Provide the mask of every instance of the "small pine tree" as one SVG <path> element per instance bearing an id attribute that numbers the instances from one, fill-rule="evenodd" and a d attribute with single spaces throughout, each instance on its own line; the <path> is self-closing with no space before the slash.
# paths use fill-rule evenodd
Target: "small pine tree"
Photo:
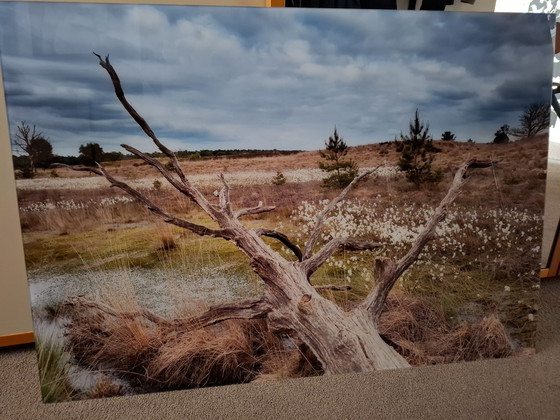
<path id="1" fill-rule="evenodd" d="M 326 149 L 320 152 L 321 157 L 327 162 L 319 162 L 319 168 L 330 175 L 322 180 L 323 186 L 329 188 L 345 188 L 358 174 L 358 168 L 356 162 L 352 160 L 343 160 L 348 151 L 348 146 L 339 135 L 335 126 L 333 135 L 325 143 Z"/>
<path id="2" fill-rule="evenodd" d="M 442 180 L 443 175 L 441 170 L 433 169 L 432 164 L 434 157 L 434 153 L 440 151 L 433 144 L 431 136 L 429 136 L 429 129 L 428 125 L 420 122 L 418 110 L 416 110 L 414 122 L 410 121 L 408 137 L 401 134 L 399 147 L 401 154 L 398 164 L 399 168 L 406 173 L 407 180 L 418 186 L 423 183 L 436 183 Z"/>

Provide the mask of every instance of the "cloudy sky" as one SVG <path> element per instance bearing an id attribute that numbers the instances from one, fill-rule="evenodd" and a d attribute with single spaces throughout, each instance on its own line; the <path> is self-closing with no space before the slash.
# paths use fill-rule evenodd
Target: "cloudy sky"
<path id="1" fill-rule="evenodd" d="M 449 129 L 461 140 L 490 141 L 501 124 L 517 125 L 517 118 L 528 104 L 549 100 L 552 58 L 549 31 L 545 16 L 534 15 L 307 9 L 262 9 L 82 4 L 0 3 L 0 49 L 11 132 L 22 119 L 41 130 L 51 140 L 56 154 L 77 156 L 80 143 L 97 142 L 107 151 L 118 150 L 121 143 L 129 143 L 145 151 L 155 150 L 117 101 L 109 78 L 92 52 L 110 56 L 130 102 L 151 125 L 158 136 L 174 150 L 186 150 L 243 148 L 320 149 L 335 127 L 350 146 L 394 139 L 402 130 L 407 134 L 409 122 L 418 108 L 421 119 L 428 122 L 434 139 Z"/>

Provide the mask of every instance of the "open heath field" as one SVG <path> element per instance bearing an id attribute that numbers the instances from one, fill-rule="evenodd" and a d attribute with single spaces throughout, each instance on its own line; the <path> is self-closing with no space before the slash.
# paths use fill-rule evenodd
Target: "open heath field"
<path id="1" fill-rule="evenodd" d="M 332 256 L 312 276 L 313 285 L 326 287 L 320 293 L 349 310 L 362 300 L 376 284 L 372 269 L 376 257 L 398 258 L 406 253 L 447 190 L 457 166 L 468 157 L 497 161 L 492 167 L 474 172 L 436 231 L 436 236 L 425 248 L 416 262 L 400 277 L 386 305 L 380 330 L 412 364 L 419 365 L 479 358 L 459 348 L 465 334 L 474 334 L 472 327 L 494 331 L 486 338 L 476 337 L 493 346 L 484 357 L 499 357 L 515 353 L 530 352 L 534 345 L 538 305 L 539 269 L 547 148 L 546 135 L 502 145 L 434 141 L 439 150 L 433 164 L 444 171 L 441 183 L 416 188 L 397 168 L 398 154 L 393 143 L 351 147 L 348 155 L 363 170 L 379 167 L 376 173 L 360 183 L 326 218 L 318 243 L 324 244 L 338 237 L 380 242 L 384 245 L 375 251 L 341 252 Z M 35 319 L 44 348 L 63 358 L 64 339 L 60 332 L 67 315 L 63 301 L 76 295 L 121 308 L 146 308 L 163 317 L 184 317 L 212 304 L 259 296 L 264 286 L 249 265 L 249 260 L 232 242 L 197 235 L 162 222 L 124 192 L 110 187 L 104 178 L 59 168 L 44 171 L 35 179 L 17 181 L 22 229 Z M 219 202 L 216 196 L 221 172 L 231 186 L 231 201 L 234 209 L 261 205 L 276 206 L 275 211 L 244 217 L 243 224 L 253 228 L 265 228 L 283 232 L 302 249 L 320 213 L 340 191 L 321 187 L 320 154 L 315 151 L 283 156 L 181 160 L 181 166 L 193 184 L 212 202 Z M 107 170 L 139 190 L 165 210 L 197 224 L 215 227 L 209 217 L 185 197 L 178 194 L 153 169 L 137 160 L 108 163 Z M 61 393 L 54 400 L 96 395 L 101 379 L 64 372 Z M 276 252 L 288 259 L 296 257 L 279 241 L 267 237 L 266 242 Z M 277 186 L 272 180 L 280 171 L 287 181 Z M 500 342 L 496 337 L 496 324 L 504 331 Z"/>

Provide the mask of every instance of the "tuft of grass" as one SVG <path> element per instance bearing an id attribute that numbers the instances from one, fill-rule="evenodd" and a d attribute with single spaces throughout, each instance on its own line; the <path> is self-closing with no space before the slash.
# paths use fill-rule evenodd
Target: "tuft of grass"
<path id="1" fill-rule="evenodd" d="M 383 337 L 395 347 L 411 364 L 416 366 L 440 363 L 449 363 L 463 361 L 470 361 L 487 358 L 496 358 L 507 357 L 515 353 L 515 347 L 503 324 L 494 313 L 477 322 L 470 323 L 464 322 L 455 327 L 451 327 L 446 321 L 444 315 L 433 308 L 427 300 L 393 293 L 387 302 L 385 311 L 382 315 L 379 326 L 379 330 Z"/>
<path id="2" fill-rule="evenodd" d="M 277 345 L 276 340 L 267 342 L 262 339 L 264 331 L 260 330 L 260 324 L 253 322 L 232 321 L 224 323 L 218 327 L 199 329 L 183 335 L 176 340 L 170 340 L 160 348 L 155 358 L 148 363 L 147 370 L 147 377 L 155 378 L 167 388 L 187 388 L 249 382 L 253 380 L 262 362 L 261 356 L 266 353 L 265 346 Z"/>
<path id="3" fill-rule="evenodd" d="M 464 323 L 449 334 L 441 338 L 437 344 L 439 348 L 439 354 L 444 357 L 446 362 L 467 361 L 471 361 L 486 358 L 501 358 L 511 356 L 514 352 L 514 345 L 504 326 L 497 316 L 493 315 L 483 318 L 480 322 L 470 325 Z"/>
<path id="4" fill-rule="evenodd" d="M 68 376 L 66 367 L 68 358 L 61 345 L 56 344 L 54 340 L 50 340 L 36 337 L 35 346 L 37 353 L 40 376 L 40 383 L 42 399 L 44 403 L 58 402 L 70 400 L 77 394 L 76 390 L 72 387 Z"/>
<path id="5" fill-rule="evenodd" d="M 160 242 L 158 250 L 165 251 L 170 251 L 178 247 L 178 245 L 174 237 L 174 232 L 170 225 L 158 220 L 155 224 L 156 236 Z"/>

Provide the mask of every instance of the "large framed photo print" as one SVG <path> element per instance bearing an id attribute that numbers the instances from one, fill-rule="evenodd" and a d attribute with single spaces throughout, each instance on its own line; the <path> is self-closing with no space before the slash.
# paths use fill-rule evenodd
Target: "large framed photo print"
<path id="1" fill-rule="evenodd" d="M 333 9 L 284 9 L 84 3 L 1 2 L 0 7 L 0 55 L 43 398 L 47 402 L 338 374 L 359 373 L 532 354 L 535 344 L 552 70 L 551 36 L 546 15 L 445 13 Z"/>

